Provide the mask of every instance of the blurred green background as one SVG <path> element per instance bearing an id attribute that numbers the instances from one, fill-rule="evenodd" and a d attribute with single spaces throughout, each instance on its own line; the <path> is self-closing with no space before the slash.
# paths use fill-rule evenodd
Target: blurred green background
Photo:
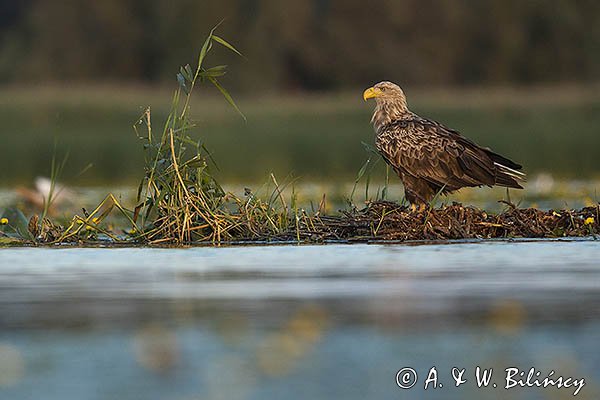
<path id="1" fill-rule="evenodd" d="M 326 0 L 296 1 L 226 0 L 218 2 L 185 0 L 107 0 L 100 2 L 56 0 L 0 0 L 0 187 L 30 183 L 35 176 L 49 174 L 51 157 L 69 152 L 69 162 L 61 180 L 80 185 L 133 184 L 142 174 L 142 149 L 131 127 L 147 105 L 152 108 L 155 128 L 166 117 L 178 67 L 192 62 L 210 28 L 225 17 L 220 33 L 245 53 L 242 59 L 218 50 L 208 62 L 230 65 L 224 81 L 249 119 L 241 120 L 211 88 L 200 89 L 191 111 L 198 123 L 197 134 L 213 152 L 220 168 L 218 176 L 228 183 L 262 182 L 270 172 L 283 177 L 292 174 L 305 180 L 324 182 L 351 181 L 367 157 L 361 141 L 372 143 L 373 135 L 369 120 L 373 105 L 361 101 L 361 90 L 379 80 L 392 80 L 404 87 L 413 111 L 440 121 L 522 163 L 531 175 L 544 172 L 563 179 L 591 179 L 599 177 L 600 115 L 600 2 L 556 0 L 536 1 L 465 0 L 391 1 Z M 80 174 L 90 162 L 94 166 Z"/>

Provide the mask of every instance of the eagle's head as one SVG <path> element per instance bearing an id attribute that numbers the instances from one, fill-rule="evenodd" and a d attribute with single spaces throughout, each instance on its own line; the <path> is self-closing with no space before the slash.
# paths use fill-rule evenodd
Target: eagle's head
<path id="1" fill-rule="evenodd" d="M 372 121 L 377 129 L 388 123 L 401 118 L 409 112 L 405 95 L 401 88 L 397 85 L 388 81 L 382 81 L 369 88 L 364 91 L 363 96 L 365 101 L 372 98 L 376 100 L 376 106 Z"/>
<path id="2" fill-rule="evenodd" d="M 387 81 L 382 81 L 369 88 L 364 91 L 363 97 L 366 102 L 369 99 L 374 98 L 378 102 L 393 102 L 398 101 L 406 103 L 406 99 L 404 93 L 401 88 L 397 85 L 391 82 Z"/>

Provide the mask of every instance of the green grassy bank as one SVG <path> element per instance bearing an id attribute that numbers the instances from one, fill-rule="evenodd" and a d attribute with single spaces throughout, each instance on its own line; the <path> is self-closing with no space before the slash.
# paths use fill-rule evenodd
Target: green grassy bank
<path id="1" fill-rule="evenodd" d="M 151 107 L 155 126 L 159 128 L 168 112 L 170 94 L 168 90 L 133 87 L 95 86 L 83 87 L 3 88 L 0 92 L 0 179 L 2 186 L 28 184 L 35 175 L 47 175 L 56 142 L 58 155 L 70 153 L 63 180 L 76 184 L 136 184 L 142 172 L 143 156 L 139 141 L 133 132 L 132 126 L 147 105 Z M 281 178 L 289 174 L 313 181 L 351 181 L 367 156 L 360 141 L 372 143 L 373 135 L 369 122 L 372 105 L 362 102 L 361 90 L 346 93 L 282 97 L 257 94 L 240 98 L 238 102 L 247 117 L 246 123 L 214 92 L 204 93 L 193 102 L 192 115 L 198 122 L 197 135 L 213 153 L 220 169 L 216 174 L 221 181 L 234 183 L 263 182 L 271 171 Z M 432 117 L 460 131 L 469 137 L 524 164 L 528 173 L 547 172 L 561 178 L 597 178 L 600 173 L 600 96 L 598 88 L 561 88 L 539 89 L 502 89 L 437 91 L 406 88 L 412 109 L 422 115 Z M 94 165 L 82 175 L 78 173 L 90 163 Z"/>

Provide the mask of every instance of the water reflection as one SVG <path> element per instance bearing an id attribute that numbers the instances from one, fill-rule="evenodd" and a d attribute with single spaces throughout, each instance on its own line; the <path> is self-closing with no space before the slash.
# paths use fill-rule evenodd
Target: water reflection
<path id="1" fill-rule="evenodd" d="M 9 387 L 17 384 L 22 380 L 25 373 L 25 364 L 20 350 L 13 345 L 0 343 L 0 388 L 5 387 Z"/>
<path id="2" fill-rule="evenodd" d="M 136 361 L 142 367 L 155 372 L 162 373 L 166 373 L 175 368 L 179 357 L 179 348 L 175 333 L 158 324 L 152 324 L 142 327 L 135 335 L 133 341 L 133 349 Z"/>
<path id="3" fill-rule="evenodd" d="M 323 335 L 327 327 L 327 316 L 323 309 L 317 306 L 310 306 L 299 310 L 277 331 L 267 335 L 259 346 L 257 354 L 257 363 L 260 370 L 268 376 L 277 376 L 289 374 L 298 363 L 301 360 L 306 357 L 307 353 L 312 351 Z"/>
<path id="4" fill-rule="evenodd" d="M 169 250 L 145 249 L 22 249 L 2 250 L 0 275 L 0 398 L 37 399 L 258 399 L 299 398 L 532 399 L 572 399 L 572 391 L 557 388 L 479 389 L 474 383 L 473 368 L 494 368 L 499 384 L 505 367 L 516 367 L 585 378 L 586 385 L 576 398 L 599 399 L 600 331 L 600 245 L 593 241 L 517 243 L 503 242 L 423 246 L 296 246 Z M 394 374 L 405 365 L 413 368 L 421 375 L 419 386 L 402 392 L 394 383 Z M 424 391 L 422 385 L 429 369 L 435 365 L 445 388 Z M 454 367 L 466 368 L 470 382 L 456 389 L 449 371 Z"/>

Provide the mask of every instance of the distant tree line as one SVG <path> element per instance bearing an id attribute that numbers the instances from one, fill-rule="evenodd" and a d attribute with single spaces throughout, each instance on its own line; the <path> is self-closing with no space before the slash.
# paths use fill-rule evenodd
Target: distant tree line
<path id="1" fill-rule="evenodd" d="M 236 63 L 228 84 L 247 90 L 323 90 L 364 85 L 383 78 L 412 84 L 427 85 L 512 84 L 597 81 L 600 77 L 600 0 L 218 0 L 0 0 L 0 83 L 52 81 L 108 81 L 159 82 L 173 79 L 178 66 L 192 61 L 209 28 L 225 17 L 221 33 L 238 46 L 248 59 L 243 60 L 223 55 L 223 62 Z"/>

